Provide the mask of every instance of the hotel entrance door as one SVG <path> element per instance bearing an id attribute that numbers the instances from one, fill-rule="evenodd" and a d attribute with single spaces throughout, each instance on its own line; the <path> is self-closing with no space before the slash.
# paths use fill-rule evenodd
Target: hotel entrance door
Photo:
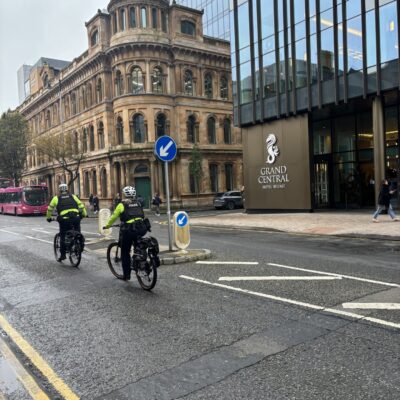
<path id="1" fill-rule="evenodd" d="M 316 156 L 314 159 L 314 180 L 315 188 L 314 192 L 315 200 L 315 208 L 326 208 L 330 207 L 330 181 L 329 177 L 331 168 L 330 167 L 330 162 L 328 156 Z"/>

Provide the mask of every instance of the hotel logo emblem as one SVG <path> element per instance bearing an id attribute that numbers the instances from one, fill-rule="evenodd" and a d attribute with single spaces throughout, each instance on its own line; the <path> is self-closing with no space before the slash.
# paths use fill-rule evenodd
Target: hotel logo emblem
<path id="1" fill-rule="evenodd" d="M 273 134 L 269 134 L 266 140 L 267 148 L 267 161 L 265 161 L 269 164 L 273 164 L 276 160 L 276 158 L 279 154 L 279 150 L 278 146 L 275 145 L 277 141 L 277 137 Z"/>

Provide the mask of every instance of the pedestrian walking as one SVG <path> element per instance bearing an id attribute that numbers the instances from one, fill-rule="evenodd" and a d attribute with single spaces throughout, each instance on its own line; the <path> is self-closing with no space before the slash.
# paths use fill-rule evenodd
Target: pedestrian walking
<path id="1" fill-rule="evenodd" d="M 97 195 L 94 195 L 93 200 L 93 209 L 95 214 L 97 214 L 99 211 L 99 199 Z"/>
<path id="2" fill-rule="evenodd" d="M 152 204 L 155 208 L 155 212 L 156 216 L 160 216 L 160 205 L 162 202 L 160 197 L 158 193 L 156 193 L 152 200 Z"/>
<path id="3" fill-rule="evenodd" d="M 381 184 L 380 192 L 378 198 L 378 206 L 376 211 L 373 216 L 373 222 L 378 222 L 378 216 L 383 209 L 386 208 L 390 217 L 391 217 L 393 221 L 398 221 L 398 219 L 395 214 L 390 202 L 390 197 L 394 192 L 395 194 L 396 190 L 390 190 L 389 184 L 387 179 L 384 179 Z"/>
<path id="4" fill-rule="evenodd" d="M 91 192 L 88 200 L 89 202 L 89 209 L 92 209 L 93 203 L 93 195 Z"/>

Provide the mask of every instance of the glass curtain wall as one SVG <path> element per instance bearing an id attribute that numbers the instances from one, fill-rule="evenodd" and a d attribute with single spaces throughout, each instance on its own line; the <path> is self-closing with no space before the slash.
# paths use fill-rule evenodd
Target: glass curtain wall
<path id="1" fill-rule="evenodd" d="M 400 87 L 399 60 L 399 19 L 398 0 L 271 0 L 266 8 L 263 0 L 232 0 L 231 25 L 232 67 L 234 85 L 234 104 L 238 112 L 236 117 L 239 126 L 291 114 L 330 104 L 335 104 L 355 98 L 365 98 L 370 94 L 380 95 L 383 90 Z"/>

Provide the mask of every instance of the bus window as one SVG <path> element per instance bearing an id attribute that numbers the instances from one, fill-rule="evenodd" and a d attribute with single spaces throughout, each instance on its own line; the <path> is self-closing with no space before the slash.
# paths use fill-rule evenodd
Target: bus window
<path id="1" fill-rule="evenodd" d="M 41 189 L 25 189 L 24 192 L 23 201 L 28 205 L 34 206 L 43 205 L 47 203 L 47 190 Z"/>

